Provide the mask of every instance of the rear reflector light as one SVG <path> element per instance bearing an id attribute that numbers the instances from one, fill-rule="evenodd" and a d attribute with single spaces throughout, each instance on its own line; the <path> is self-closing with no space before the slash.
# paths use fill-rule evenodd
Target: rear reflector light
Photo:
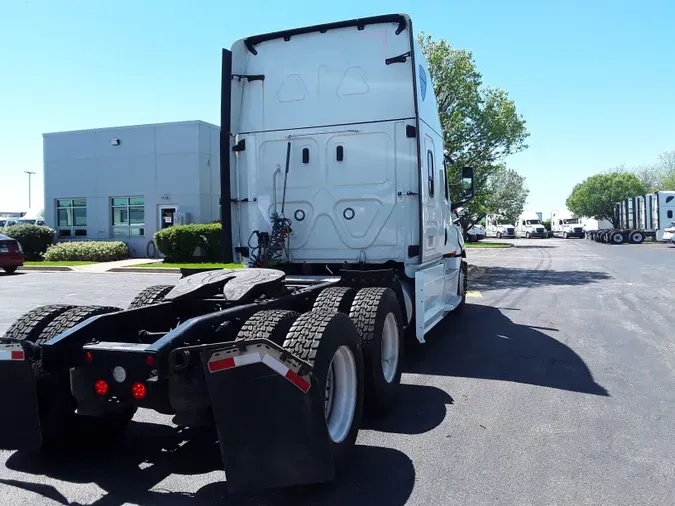
<path id="1" fill-rule="evenodd" d="M 15 350 L 11 352 L 11 360 L 24 360 L 25 356 L 24 351 L 22 350 Z"/>
<path id="2" fill-rule="evenodd" d="M 102 396 L 106 395 L 108 391 L 108 385 L 106 381 L 102 380 L 97 380 L 95 383 L 94 388 L 97 395 Z"/>
<path id="3" fill-rule="evenodd" d="M 91 352 L 86 352 L 85 355 L 85 361 L 87 362 L 91 362 L 93 359 L 93 354 L 92 356 Z"/>
<path id="4" fill-rule="evenodd" d="M 151 367 L 155 365 L 155 357 L 151 355 L 149 356 L 147 356 L 145 360 L 146 364 Z"/>
<path id="5" fill-rule="evenodd" d="M 307 393 L 311 386 L 309 379 L 301 376 L 291 369 L 278 358 L 268 353 L 261 354 L 260 352 L 246 353 L 238 355 L 221 358 L 220 352 L 215 352 L 211 357 L 208 363 L 209 372 L 212 373 L 237 367 L 249 365 L 258 363 L 262 363 L 288 380 L 305 393 Z"/>
<path id="6" fill-rule="evenodd" d="M 139 399 L 139 400 L 144 398 L 146 394 L 146 388 L 144 384 L 142 383 L 135 383 L 132 387 L 132 394 L 134 398 Z"/>

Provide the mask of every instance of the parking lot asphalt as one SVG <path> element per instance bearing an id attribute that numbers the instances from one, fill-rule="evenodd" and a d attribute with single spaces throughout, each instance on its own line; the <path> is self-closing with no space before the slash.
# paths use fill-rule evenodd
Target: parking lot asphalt
<path id="1" fill-rule="evenodd" d="M 469 261 L 478 267 L 470 283 L 471 296 L 462 314 L 449 316 L 429 334 L 426 344 L 408 343 L 399 402 L 389 414 L 364 420 L 350 469 L 334 483 L 238 497 L 228 495 L 218 449 L 208 438 L 188 441 L 170 425 L 170 418 L 142 409 L 113 449 L 48 457 L 22 452 L 0 452 L 0 495 L 3 504 L 24 505 L 71 504 L 109 506 L 127 505 L 266 504 L 462 505 L 477 504 L 521 505 L 530 504 L 675 505 L 675 313 L 672 309 L 675 286 L 669 284 L 675 264 L 675 248 L 659 244 L 613 246 L 581 240 L 513 240 L 514 248 L 469 250 Z M 153 284 L 177 282 L 177 275 L 106 273 L 30 273 L 0 277 L 0 335 L 18 315 L 40 304 L 60 302 L 125 306 L 140 289 Z"/>

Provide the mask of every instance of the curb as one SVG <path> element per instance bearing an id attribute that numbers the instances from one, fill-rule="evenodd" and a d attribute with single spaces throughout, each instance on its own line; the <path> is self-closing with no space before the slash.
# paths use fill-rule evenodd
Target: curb
<path id="1" fill-rule="evenodd" d="M 20 271 L 37 271 L 54 272 L 67 271 L 71 271 L 75 272 L 74 268 L 67 266 L 22 266 L 17 269 Z"/>
<path id="2" fill-rule="evenodd" d="M 165 273 L 180 274 L 180 268 L 155 268 L 123 267 L 116 267 L 105 272 L 122 272 L 145 273 Z"/>

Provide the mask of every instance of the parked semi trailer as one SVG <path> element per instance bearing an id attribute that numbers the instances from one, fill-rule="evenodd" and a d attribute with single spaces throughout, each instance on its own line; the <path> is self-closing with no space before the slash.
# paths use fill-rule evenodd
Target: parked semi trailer
<path id="1" fill-rule="evenodd" d="M 463 168 L 462 198 L 452 203 L 446 179 L 442 132 L 428 66 L 416 42 L 410 17 L 396 13 L 247 37 L 223 52 L 220 158 L 224 260 L 242 260 L 249 268 L 201 272 L 181 278 L 176 285 L 151 286 L 138 294 L 127 309 L 104 306 L 47 305 L 30 311 L 11 326 L 0 342 L 0 391 L 5 409 L 0 420 L 0 447 L 7 449 L 63 448 L 67 452 L 72 441 L 92 434 L 109 441 L 126 426 L 140 406 L 171 415 L 178 426 L 215 426 L 229 489 L 233 492 L 329 481 L 344 467 L 357 436 L 364 407 L 381 412 L 393 403 L 400 383 L 404 333 L 408 328 L 419 341 L 449 313 L 463 308 L 467 287 L 466 252 L 455 210 L 473 197 L 473 168 Z"/>
<path id="2" fill-rule="evenodd" d="M 551 230 L 554 237 L 569 238 L 573 237 L 584 238 L 585 234 L 581 220 L 568 210 L 562 210 L 560 211 L 552 211 L 551 218 Z"/>
<path id="3" fill-rule="evenodd" d="M 622 244 L 628 242 L 635 244 L 640 244 L 647 238 L 657 241 L 670 241 L 670 234 L 666 229 L 675 225 L 675 191 L 662 191 L 651 194 L 642 195 L 623 200 L 615 204 L 615 217 L 619 225 L 619 228 L 605 228 L 589 234 L 589 238 L 598 242 L 604 242 L 612 244 Z"/>

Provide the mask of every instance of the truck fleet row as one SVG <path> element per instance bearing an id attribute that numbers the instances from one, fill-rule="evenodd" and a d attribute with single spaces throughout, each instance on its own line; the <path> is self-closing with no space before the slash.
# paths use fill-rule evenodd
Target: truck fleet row
<path id="1" fill-rule="evenodd" d="M 618 227 L 614 227 L 613 222 L 603 219 L 578 217 L 568 210 L 552 211 L 550 233 L 544 228 L 541 212 L 523 212 L 517 219 L 515 225 L 507 224 L 492 215 L 487 216 L 485 222 L 485 233 L 487 237 L 506 238 L 529 238 L 533 237 L 586 238 L 600 242 L 616 244 L 629 243 L 638 244 L 649 238 L 661 242 L 675 242 L 675 191 L 661 191 L 632 197 L 616 203 L 614 217 Z"/>
<path id="2" fill-rule="evenodd" d="M 615 217 L 618 227 L 608 226 L 589 233 L 589 239 L 614 244 L 620 244 L 628 242 L 636 244 L 642 243 L 647 238 L 657 241 L 672 242 L 675 231 L 675 191 L 662 191 L 653 193 L 631 197 L 615 204 Z"/>

